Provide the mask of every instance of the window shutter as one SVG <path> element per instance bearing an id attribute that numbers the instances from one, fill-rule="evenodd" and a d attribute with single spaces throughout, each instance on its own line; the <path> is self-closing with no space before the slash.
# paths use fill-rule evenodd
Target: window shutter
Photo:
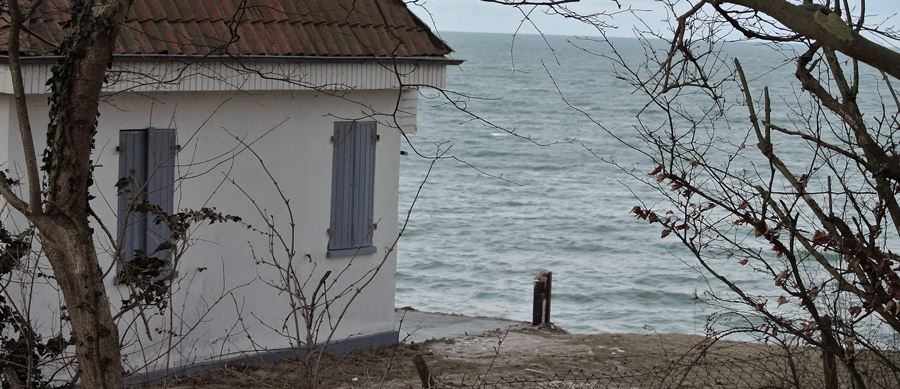
<path id="1" fill-rule="evenodd" d="M 146 132 L 142 130 L 128 130 L 120 132 L 119 167 L 119 180 L 128 180 L 124 186 L 120 186 L 118 204 L 119 237 L 124 251 L 124 260 L 129 261 L 133 259 L 135 250 L 143 250 L 146 245 L 146 220 L 145 214 L 129 210 L 129 205 L 133 202 L 137 203 L 143 200 L 144 184 L 146 180 L 146 153 L 147 145 Z M 119 181 L 123 184 L 127 181 Z"/>
<path id="2" fill-rule="evenodd" d="M 374 188 L 376 133 L 376 122 L 356 123 L 356 140 L 354 158 L 357 165 L 353 172 L 357 172 L 354 184 L 356 191 L 356 200 L 359 201 L 354 223 L 355 229 L 353 247 L 363 247 L 372 246 L 372 238 L 374 227 L 373 221 L 374 211 Z"/>
<path id="3" fill-rule="evenodd" d="M 374 253 L 376 249 L 372 244 L 374 200 L 375 150 L 377 135 L 377 122 L 336 122 L 334 134 L 331 217 L 331 225 L 329 232 L 328 256 L 332 257 Z"/>
<path id="4" fill-rule="evenodd" d="M 151 204 L 158 205 L 164 213 L 170 216 L 173 212 L 173 202 L 175 174 L 175 165 L 176 131 L 172 129 L 159 129 L 149 128 L 148 133 L 148 153 L 146 199 Z M 146 219 L 147 229 L 145 248 L 148 256 L 159 247 L 160 243 L 171 241 L 171 233 L 166 223 L 157 220 L 156 215 L 151 215 Z M 151 255 L 158 258 L 165 258 L 169 256 L 169 251 L 165 250 Z M 171 270 L 172 262 L 168 260 L 164 274 Z"/>
<path id="5" fill-rule="evenodd" d="M 138 130 L 120 130 L 119 159 L 119 172 L 118 231 L 125 261 L 132 261 L 136 250 L 140 250 L 144 255 L 164 259 L 170 255 L 169 251 L 154 252 L 160 244 L 171 240 L 171 234 L 165 222 L 157 223 L 157 216 L 129 210 L 131 204 L 146 201 L 151 204 L 158 205 L 165 214 L 173 214 L 173 201 L 175 172 L 176 130 L 151 128 Z M 163 274 L 168 274 L 172 269 L 172 264 L 170 259 L 162 270 Z M 121 264 L 117 264 L 119 271 L 123 270 Z"/>
<path id="6" fill-rule="evenodd" d="M 351 223 L 352 189 L 349 184 L 349 177 L 352 166 L 352 148 L 347 145 L 352 142 L 351 133 L 353 124 L 349 122 L 337 122 L 335 126 L 334 141 L 332 187 L 331 220 L 329 250 L 336 250 L 347 249 L 352 246 L 350 232 Z"/>

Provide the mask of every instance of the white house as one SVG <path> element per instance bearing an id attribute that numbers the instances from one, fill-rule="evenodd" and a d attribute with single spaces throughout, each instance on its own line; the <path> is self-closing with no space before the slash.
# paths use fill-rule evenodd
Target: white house
<path id="1" fill-rule="evenodd" d="M 92 210 L 97 214 L 96 239 L 113 308 L 121 310 L 136 284 L 119 282 L 130 274 L 126 263 L 144 255 L 163 260 L 160 276 L 170 290 L 153 307 L 123 311 L 118 320 L 131 380 L 143 380 L 236 358 L 257 356 L 267 360 L 294 355 L 307 342 L 339 344 L 340 350 L 376 347 L 398 341 L 393 318 L 394 307 L 400 146 L 405 135 L 415 132 L 418 87 L 443 87 L 446 66 L 460 63 L 447 57 L 451 50 L 398 0 L 135 0 L 121 33 L 103 99 L 96 141 Z M 47 83 L 64 30 L 66 0 L 53 0 L 36 12 L 23 38 L 24 74 L 32 127 L 39 133 L 48 125 Z M 0 56 L 0 168 L 24 180 L 23 153 L 14 106 L 8 56 Z M 67 332 L 60 318 L 62 302 L 49 279 L 24 277 L 3 286 L 5 294 L 28 300 L 17 286 L 34 283 L 36 292 L 29 302 L 32 322 L 45 337 Z M 136 204 L 155 205 L 168 215 L 204 210 L 239 216 L 241 222 L 197 223 L 175 237 L 165 222 Z M 0 213 L 7 229 L 23 229 L 23 220 L 4 207 Z M 312 319 L 304 323 L 304 307 L 317 306 Z"/>

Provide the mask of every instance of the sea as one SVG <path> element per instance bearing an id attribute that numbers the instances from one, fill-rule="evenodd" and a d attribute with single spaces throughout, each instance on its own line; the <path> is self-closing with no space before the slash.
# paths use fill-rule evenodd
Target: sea
<path id="1" fill-rule="evenodd" d="M 635 180 L 628 172 L 650 172 L 654 168 L 646 157 L 622 143 L 637 143 L 638 114 L 650 100 L 622 79 L 624 69 L 606 57 L 613 53 L 600 38 L 472 33 L 442 33 L 442 37 L 455 51 L 451 56 L 466 62 L 448 68 L 446 91 L 421 90 L 417 131 L 402 148 L 400 188 L 400 224 L 403 230 L 398 249 L 396 305 L 428 311 L 531 321 L 534 277 L 543 269 L 553 272 L 552 323 L 574 333 L 706 333 L 707 318 L 722 309 L 708 302 L 708 292 L 727 293 L 726 288 L 698 270 L 697 261 L 673 238 L 661 239 L 659 224 L 651 225 L 629 213 L 635 205 L 660 205 L 658 191 Z M 755 98 L 766 85 L 777 104 L 775 115 L 791 117 L 787 102 L 803 100 L 790 58 L 799 47 L 773 47 L 751 42 L 719 42 L 725 62 L 737 56 L 748 74 Z M 726 89 L 726 119 L 731 121 L 736 140 L 746 135 L 748 114 L 736 84 Z M 660 41 L 650 51 L 635 38 L 610 38 L 624 62 L 636 65 L 666 48 Z M 771 284 L 771 280 L 744 270 L 734 260 L 723 259 L 719 264 L 740 282 Z M 731 65 L 713 76 L 726 79 L 733 73 Z M 644 114 L 644 124 L 662 116 Z M 875 75 L 862 81 L 877 82 Z"/>

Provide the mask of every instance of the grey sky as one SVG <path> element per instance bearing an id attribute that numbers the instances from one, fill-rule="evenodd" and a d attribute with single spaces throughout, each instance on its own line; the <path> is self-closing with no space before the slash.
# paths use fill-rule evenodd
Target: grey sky
<path id="1" fill-rule="evenodd" d="M 487 32 L 513 34 L 519 29 L 519 33 L 533 34 L 538 32 L 534 25 L 547 35 L 599 35 L 596 29 L 578 21 L 564 19 L 557 15 L 548 15 L 543 12 L 543 8 L 539 7 L 531 12 L 529 16 L 534 23 L 522 22 L 524 17 L 523 12 L 531 9 L 522 7 L 522 11 L 514 7 L 482 2 L 477 0 L 421 0 L 408 4 L 411 10 L 438 32 L 446 31 Z M 628 0 L 632 9 L 641 10 L 639 14 L 649 21 L 653 21 L 656 28 L 665 28 L 665 23 L 660 22 L 665 16 L 661 3 L 654 0 Z M 581 3 L 570 5 L 570 8 L 581 13 L 602 12 L 617 12 L 614 1 L 608 0 L 588 0 Z M 601 19 L 620 27 L 616 30 L 607 30 L 613 36 L 632 36 L 631 26 L 636 20 L 632 15 L 621 13 L 612 18 Z"/>
<path id="2" fill-rule="evenodd" d="M 409 3 L 409 8 L 433 28 L 439 31 L 488 32 L 514 34 L 519 28 L 519 33 L 533 34 L 539 32 L 529 22 L 522 24 L 523 12 L 513 7 L 483 2 L 478 0 L 420 0 Z M 638 22 L 636 15 L 655 30 L 664 32 L 667 28 L 666 15 L 661 1 L 653 0 L 621 0 L 622 7 L 630 7 L 635 13 L 620 13 L 609 19 L 603 19 L 619 28 L 606 31 L 611 36 L 620 36 L 633 37 L 632 26 Z M 529 15 L 542 33 L 554 35 L 599 35 L 596 29 L 574 20 L 567 20 L 555 15 L 546 15 L 538 8 Z M 900 11 L 900 0 L 867 0 L 866 5 L 870 21 L 882 21 Z M 580 3 L 570 5 L 571 9 L 584 13 L 597 12 L 616 12 L 617 8 L 612 0 L 585 0 Z M 896 18 L 889 24 L 896 25 Z"/>

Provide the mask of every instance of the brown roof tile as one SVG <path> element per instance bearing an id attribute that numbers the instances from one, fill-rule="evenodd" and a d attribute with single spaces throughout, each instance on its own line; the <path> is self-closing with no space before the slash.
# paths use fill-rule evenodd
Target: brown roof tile
<path id="1" fill-rule="evenodd" d="M 206 7 L 193 7 L 191 8 L 195 16 L 197 22 L 209 21 L 211 19 L 212 19 L 211 15 Z"/>
<path id="2" fill-rule="evenodd" d="M 145 1 L 150 12 L 150 17 L 145 19 L 141 19 L 134 17 L 129 17 L 128 20 L 133 19 L 139 21 L 157 21 L 166 20 L 166 12 L 162 4 L 164 2 Z"/>
<path id="3" fill-rule="evenodd" d="M 226 12 L 223 13 L 219 7 L 217 2 L 213 1 L 209 1 L 203 8 L 209 15 L 209 20 L 215 22 L 220 22 L 225 19 L 226 15 L 230 14 Z"/>
<path id="4" fill-rule="evenodd" d="M 430 31 L 427 26 L 411 13 L 402 0 L 134 0 L 123 27 L 115 50 L 117 54 L 168 54 L 201 55 L 221 53 L 223 44 L 235 36 L 240 39 L 226 51 L 236 55 L 306 56 L 360 56 L 381 57 L 442 56 L 451 52 L 450 48 Z M 48 0 L 30 21 L 29 28 L 35 35 L 22 34 L 22 53 L 28 55 L 53 55 L 64 36 L 63 25 L 70 17 L 66 11 L 68 0 Z M 0 14 L 0 52 L 5 52 L 8 38 L 7 16 Z"/>

